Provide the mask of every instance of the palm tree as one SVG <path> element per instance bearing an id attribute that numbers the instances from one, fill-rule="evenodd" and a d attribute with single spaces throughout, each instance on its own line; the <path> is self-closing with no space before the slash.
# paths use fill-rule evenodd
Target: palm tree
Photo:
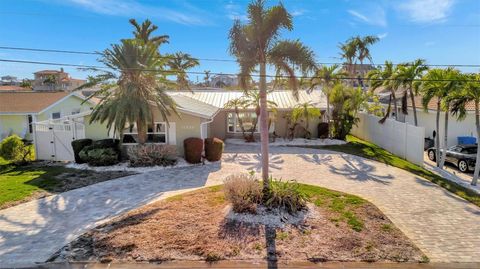
<path id="1" fill-rule="evenodd" d="M 321 114 L 320 110 L 313 105 L 312 102 L 307 102 L 296 105 L 292 112 L 291 116 L 293 122 L 297 122 L 300 118 L 305 120 L 305 128 L 309 133 L 309 120 L 312 119 L 318 118 Z"/>
<path id="2" fill-rule="evenodd" d="M 248 88 L 248 83 L 252 73 L 256 71 L 256 67 L 259 66 L 260 122 L 262 167 L 262 177 L 264 184 L 264 191 L 267 193 L 270 187 L 268 170 L 269 166 L 268 143 L 269 138 L 268 129 L 266 70 L 267 64 L 271 65 L 277 70 L 277 75 L 285 74 L 289 77 L 293 95 L 298 98 L 297 83 L 295 71 L 291 65 L 295 65 L 301 72 L 306 73 L 315 67 L 315 61 L 313 52 L 299 41 L 294 41 L 288 40 L 282 41 L 278 40 L 281 29 L 293 30 L 292 17 L 287 11 L 282 4 L 277 5 L 269 8 L 265 8 L 265 0 L 255 0 L 248 5 L 247 13 L 249 20 L 247 24 L 243 24 L 238 20 L 235 21 L 229 33 L 230 41 L 230 53 L 236 57 L 240 67 L 239 81 L 240 86 L 244 89 Z"/>
<path id="3" fill-rule="evenodd" d="M 176 52 L 175 54 L 169 55 L 167 64 L 177 77 L 177 88 L 180 89 L 186 88 L 190 90 L 188 78 L 187 70 L 199 65 L 199 61 L 197 59 L 193 58 L 188 54 L 181 52 Z"/>
<path id="4" fill-rule="evenodd" d="M 246 131 L 244 127 L 242 118 L 240 115 L 240 108 L 242 108 L 242 110 L 245 106 L 245 101 L 243 97 L 239 97 L 228 101 L 225 105 L 224 107 L 227 109 L 234 109 L 237 121 L 241 129 L 243 137 L 247 141 Z"/>
<path id="5" fill-rule="evenodd" d="M 48 75 L 43 81 L 43 83 L 49 86 L 50 90 L 53 90 L 56 84 L 57 84 L 57 80 L 55 75 Z"/>
<path id="6" fill-rule="evenodd" d="M 461 91 L 454 95 L 451 104 L 452 108 L 451 109 L 453 114 L 458 116 L 458 120 L 463 120 L 466 116 L 466 109 L 465 107 L 468 102 L 473 102 L 475 106 L 475 118 L 477 133 L 477 140 L 480 140 L 480 74 L 470 74 L 466 76 L 466 81 L 465 85 Z M 479 176 L 480 168 L 480 141 L 477 141 L 477 153 L 476 160 L 475 169 L 471 185 L 477 185 Z"/>
<path id="7" fill-rule="evenodd" d="M 366 100 L 366 96 L 363 91 L 359 88 L 355 88 L 345 85 L 341 83 L 337 83 L 332 89 L 330 97 L 330 101 L 333 107 L 332 116 L 334 122 L 333 127 L 333 134 L 334 138 L 340 139 L 344 140 L 346 136 L 350 131 L 354 124 L 358 122 L 357 114 L 362 105 Z"/>
<path id="8" fill-rule="evenodd" d="M 448 68 L 446 69 L 431 69 L 425 76 L 422 85 L 422 91 L 423 95 L 422 102 L 424 109 L 428 111 L 428 105 L 433 98 L 436 98 L 437 102 L 436 129 L 436 156 L 437 166 L 443 170 L 446 154 L 448 138 L 448 121 L 449 117 L 451 100 L 450 96 L 461 89 L 462 85 L 462 79 L 459 71 L 452 68 Z M 440 135 L 439 131 L 440 127 L 440 111 L 445 111 L 444 130 L 444 139 L 443 150 L 440 159 Z"/>
<path id="9" fill-rule="evenodd" d="M 399 65 L 397 69 L 392 77 L 397 84 L 397 86 L 401 86 L 405 87 L 402 104 L 402 110 L 405 115 L 408 111 L 406 99 L 408 95 L 410 95 L 414 117 L 414 122 L 415 126 L 418 126 L 417 112 L 416 110 L 415 97 L 418 93 L 418 86 L 420 85 L 419 81 L 422 77 L 424 73 L 428 68 L 425 64 L 425 60 L 421 59 L 418 59 L 414 61 L 415 62 Z"/>
<path id="10" fill-rule="evenodd" d="M 341 51 L 340 55 L 341 55 L 342 59 L 344 59 L 346 67 L 346 71 L 351 79 L 355 74 L 355 67 L 357 55 L 357 47 L 356 43 L 354 39 L 349 39 L 344 43 L 340 43 L 339 47 Z"/>
<path id="11" fill-rule="evenodd" d="M 250 135 L 248 139 L 253 142 L 255 141 L 254 134 L 257 128 L 258 120 L 260 118 L 261 114 L 261 96 L 259 91 L 258 90 L 255 90 L 251 91 L 245 91 L 244 96 L 242 96 L 243 101 L 244 109 L 249 109 L 254 108 L 256 116 L 255 120 L 253 121 L 253 125 L 251 129 L 250 130 Z M 277 111 L 276 109 L 277 105 L 274 101 L 267 100 L 267 112 L 271 112 L 275 115 Z M 269 130 L 270 124 L 268 124 L 267 132 Z M 270 115 L 268 115 L 268 119 L 270 123 Z"/>
<path id="12" fill-rule="evenodd" d="M 208 87 L 210 78 L 210 75 L 211 71 L 209 70 L 206 70 L 204 71 L 205 75 L 204 77 L 205 87 Z"/>
<path id="13" fill-rule="evenodd" d="M 371 35 L 370 35 L 362 37 L 358 36 L 353 39 L 357 40 L 355 41 L 357 48 L 358 59 L 361 65 L 363 65 L 365 59 L 367 59 L 371 62 L 372 62 L 372 58 L 371 56 L 369 47 L 374 44 L 378 42 L 380 40 L 379 37 Z"/>
<path id="14" fill-rule="evenodd" d="M 315 86 L 320 85 L 322 86 L 322 92 L 325 94 L 327 102 L 327 112 L 326 114 L 328 122 L 330 119 L 330 112 L 331 114 L 330 107 L 330 92 L 334 85 L 339 82 L 340 79 L 347 75 L 343 72 L 338 70 L 339 65 L 335 65 L 327 66 L 323 65 L 316 69 L 314 76 L 310 79 L 309 91 L 311 92 Z"/>
<path id="15" fill-rule="evenodd" d="M 135 29 L 133 32 L 135 38 L 141 40 L 145 43 L 151 42 L 158 46 L 165 43 L 169 43 L 169 37 L 168 35 L 164 35 L 151 37 L 151 34 L 159 28 L 155 25 L 153 25 L 151 21 L 147 19 L 140 26 L 135 19 L 130 19 L 129 21 L 131 25 L 133 25 Z"/>
<path id="16" fill-rule="evenodd" d="M 371 93 L 372 92 L 381 87 L 383 87 L 390 92 L 390 98 L 388 107 L 387 111 L 390 112 L 391 110 L 391 104 L 393 99 L 395 115 L 395 119 L 398 120 L 398 116 L 397 101 L 396 94 L 397 86 L 392 79 L 392 75 L 394 74 L 394 70 L 392 62 L 386 61 L 384 67 L 372 70 L 367 74 L 367 78 L 370 82 Z M 385 116 L 387 117 L 389 113 Z"/>

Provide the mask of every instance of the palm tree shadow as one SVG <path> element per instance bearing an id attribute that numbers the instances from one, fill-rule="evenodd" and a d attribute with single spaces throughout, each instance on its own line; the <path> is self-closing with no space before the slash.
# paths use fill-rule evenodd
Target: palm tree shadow
<path id="1" fill-rule="evenodd" d="M 227 156 L 224 160 L 226 162 L 234 162 L 246 167 L 247 170 L 253 170 L 259 172 L 262 167 L 261 154 L 258 153 L 253 155 L 249 154 L 240 154 L 242 155 L 235 154 L 231 156 Z M 281 170 L 284 162 L 283 158 L 279 155 L 273 154 L 269 154 L 269 168 L 277 170 Z"/>
<path id="2" fill-rule="evenodd" d="M 341 175 L 348 179 L 364 182 L 368 181 L 372 181 L 383 184 L 390 184 L 390 180 L 394 178 L 391 174 L 386 175 L 382 175 L 374 174 L 376 168 L 372 165 L 366 163 L 363 159 L 345 155 L 340 156 L 345 160 L 345 164 L 339 168 L 333 165 L 329 165 L 330 171 L 333 173 Z"/>
<path id="3" fill-rule="evenodd" d="M 306 161 L 312 163 L 319 165 L 326 164 L 330 163 L 332 160 L 333 159 L 331 155 L 325 156 L 320 156 L 317 154 L 297 154 L 297 156 Z"/>

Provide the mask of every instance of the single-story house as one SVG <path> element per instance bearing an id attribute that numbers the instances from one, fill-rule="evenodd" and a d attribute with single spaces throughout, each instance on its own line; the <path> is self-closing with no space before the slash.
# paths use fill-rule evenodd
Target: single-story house
<path id="1" fill-rule="evenodd" d="M 216 137 L 223 139 L 243 136 L 242 135 L 233 109 L 226 109 L 225 105 L 228 101 L 243 96 L 243 91 L 229 91 L 218 89 L 206 89 L 208 90 L 182 91 L 170 91 L 169 94 L 177 104 L 178 116 L 173 114 L 167 118 L 168 122 L 162 118 L 159 112 L 154 112 L 157 108 L 153 107 L 153 123 L 148 125 L 147 132 L 148 136 L 147 143 L 158 143 L 176 145 L 179 155 L 183 155 L 183 142 L 186 138 L 193 137 L 205 138 L 210 137 Z M 87 110 L 76 115 L 67 115 L 59 119 L 50 118 L 36 123 L 36 143 L 40 145 L 56 143 L 62 144 L 55 147 L 47 147 L 37 146 L 38 156 L 45 156 L 41 158 L 61 160 L 73 160 L 73 152 L 63 145 L 70 145 L 72 130 L 77 130 L 74 136 L 78 138 L 84 138 L 100 139 L 114 136 L 107 132 L 105 125 L 97 123 L 89 124 L 91 111 Z M 293 96 L 291 91 L 280 90 L 268 93 L 268 99 L 277 104 L 277 112 L 270 126 L 270 132 L 274 132 L 279 136 L 287 136 L 287 115 L 298 104 L 310 102 L 324 112 L 326 108 L 326 99 L 319 89 L 309 93 L 300 90 L 298 102 Z M 137 136 L 136 125 L 125 127 L 121 141 L 125 146 L 137 144 Z M 240 111 L 245 125 L 249 125 L 256 116 L 253 107 Z M 323 120 L 319 118 L 310 121 L 310 131 L 313 137 L 317 137 L 317 124 Z M 67 132 L 69 135 L 58 135 L 62 132 Z M 260 127 L 257 125 L 257 134 Z M 60 147 L 64 152 L 59 152 Z M 56 156 L 51 158 L 47 156 Z"/>
<path id="2" fill-rule="evenodd" d="M 33 139 L 34 128 L 33 123 L 43 121 L 50 119 L 57 119 L 91 110 L 96 104 L 92 99 L 84 103 L 85 98 L 77 93 L 70 93 L 61 91 L 53 92 L 17 91 L 0 91 L 0 140 L 12 134 L 16 134 L 23 138 L 29 139 Z"/>

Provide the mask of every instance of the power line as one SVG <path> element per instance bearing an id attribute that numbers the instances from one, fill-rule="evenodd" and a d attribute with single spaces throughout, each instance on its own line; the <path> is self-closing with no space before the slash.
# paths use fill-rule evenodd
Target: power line
<path id="1" fill-rule="evenodd" d="M 87 65 L 80 64 L 60 63 L 49 62 L 33 61 L 24 60 L 6 59 L 0 59 L 0 62 L 18 63 L 27 64 L 48 65 L 66 67 L 72 67 L 88 69 L 97 70 L 112 70 L 116 71 L 135 70 L 144 72 L 163 73 L 169 75 L 173 75 L 176 73 L 192 74 L 199 75 L 204 75 L 204 72 L 194 71 L 165 70 L 163 70 L 138 68 L 122 69 L 119 70 L 108 67 L 103 66 Z M 350 80 L 381 81 L 397 81 L 400 79 L 389 78 L 385 79 L 381 78 L 376 79 L 374 78 L 369 79 L 356 77 L 340 77 L 339 80 Z M 248 77 L 255 77 L 278 78 L 292 78 L 292 76 L 278 75 L 267 75 L 263 76 L 259 74 L 252 74 Z M 412 81 L 434 81 L 438 82 L 461 81 L 454 79 L 413 79 Z M 298 79 L 312 79 L 316 78 L 320 79 L 323 77 L 313 76 L 294 76 Z M 238 74 L 226 73 L 211 72 L 208 74 L 215 75 L 221 75 L 242 76 Z M 467 82 L 477 82 L 477 80 L 461 80 Z"/>
<path id="2" fill-rule="evenodd" d="M 72 54 L 87 55 L 98 55 L 100 56 L 104 54 L 102 52 L 80 51 L 69 50 L 51 49 L 30 48 L 24 47 L 0 46 L 0 49 L 6 50 L 29 51 L 37 52 L 56 53 Z M 480 64 L 425 64 L 425 66 L 434 67 L 480 67 Z M 201 61 L 224 62 L 237 62 L 236 60 L 232 59 L 205 58 L 197 58 L 193 57 L 193 58 Z M 317 64 L 330 65 L 342 65 L 345 63 L 337 62 L 316 62 Z M 163 59 L 178 59 L 178 57 L 166 55 L 167 56 L 155 56 Z M 385 66 L 385 63 L 379 63 L 377 64 L 371 64 L 374 66 Z M 392 65 L 400 65 L 404 63 L 395 63 Z"/>

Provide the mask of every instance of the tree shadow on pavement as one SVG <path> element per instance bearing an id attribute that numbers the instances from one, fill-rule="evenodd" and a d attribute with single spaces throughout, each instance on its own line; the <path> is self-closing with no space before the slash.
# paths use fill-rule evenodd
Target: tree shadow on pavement
<path id="1" fill-rule="evenodd" d="M 394 178 L 391 174 L 383 175 L 379 174 L 375 174 L 376 166 L 366 163 L 364 159 L 352 156 L 346 155 L 341 155 L 341 158 L 345 160 L 345 163 L 340 168 L 335 165 L 329 165 L 329 170 L 333 173 L 344 176 L 346 178 L 352 180 L 364 182 L 368 181 L 372 181 L 383 184 L 389 184 Z"/>

